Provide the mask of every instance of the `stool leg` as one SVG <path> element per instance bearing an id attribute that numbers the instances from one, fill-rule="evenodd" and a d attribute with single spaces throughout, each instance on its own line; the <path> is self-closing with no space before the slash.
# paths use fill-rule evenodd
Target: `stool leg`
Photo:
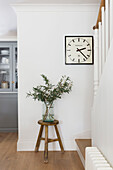
<path id="1" fill-rule="evenodd" d="M 41 139 L 43 130 L 43 125 L 41 125 L 38 137 L 35 149 L 35 151 L 38 151 L 39 149 Z"/>
<path id="2" fill-rule="evenodd" d="M 60 136 L 57 126 L 58 125 L 54 125 L 56 132 L 59 143 L 60 147 L 62 152 L 64 153 L 64 150 L 62 142 Z"/>
<path id="3" fill-rule="evenodd" d="M 44 163 L 48 163 L 48 126 L 45 125 L 45 145 L 44 158 Z"/>

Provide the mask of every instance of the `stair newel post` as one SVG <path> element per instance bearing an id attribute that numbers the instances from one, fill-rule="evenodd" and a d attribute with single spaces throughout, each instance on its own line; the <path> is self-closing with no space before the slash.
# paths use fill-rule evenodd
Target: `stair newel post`
<path id="1" fill-rule="evenodd" d="M 109 48 L 108 41 L 109 43 L 108 39 L 109 35 L 108 37 L 109 32 L 109 28 L 108 19 L 109 14 L 108 5 L 108 0 L 105 0 L 105 19 L 106 25 L 105 23 L 106 27 L 105 29 L 106 31 L 106 56 L 107 58 L 108 50 L 108 46 Z"/>
<path id="2" fill-rule="evenodd" d="M 102 36 L 102 29 L 101 22 L 98 23 L 98 28 L 93 31 L 95 31 L 94 42 L 94 100 L 95 102 L 97 92 L 99 85 L 101 74 L 101 70 L 102 54 L 102 38 L 101 40 Z M 94 135 L 94 131 L 93 129 L 95 128 L 94 125 L 95 127 L 94 123 L 95 117 L 94 110 L 94 106 L 93 104 L 92 113 L 92 118 L 91 116 L 92 122 L 92 135 L 94 138 L 95 133 Z M 92 139 L 92 145 L 94 141 L 93 142 L 93 138 Z"/>
<path id="3" fill-rule="evenodd" d="M 113 0 L 110 0 L 110 43 L 111 43 L 113 36 Z"/>
<path id="4" fill-rule="evenodd" d="M 94 96 L 96 96 L 96 94 L 99 84 L 99 48 L 98 44 L 99 44 L 98 40 L 98 36 L 99 32 L 98 29 L 93 30 L 95 31 L 94 40 Z"/>
<path id="5" fill-rule="evenodd" d="M 98 38 L 99 42 L 98 46 L 99 44 L 99 50 L 98 48 L 99 52 L 99 81 L 100 81 L 102 70 L 102 27 L 101 22 L 98 23 L 99 31 L 99 37 Z"/>
<path id="6" fill-rule="evenodd" d="M 105 8 L 103 7 L 101 8 L 102 22 L 102 71 L 103 71 L 105 60 L 105 11 L 104 13 Z"/>

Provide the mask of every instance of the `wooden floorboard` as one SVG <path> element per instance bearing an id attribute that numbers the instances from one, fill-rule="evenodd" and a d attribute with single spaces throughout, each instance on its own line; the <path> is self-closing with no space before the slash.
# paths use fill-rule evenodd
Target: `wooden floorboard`
<path id="1" fill-rule="evenodd" d="M 43 159 L 44 161 L 44 156 L 43 152 L 18 152 L 16 151 L 17 139 L 17 133 L 0 133 L 0 170 L 84 170 L 83 166 L 76 151 L 68 151 L 63 154 L 61 152 L 57 151 L 51 152 L 53 151 L 49 151 L 49 162 L 48 164 L 44 164 Z"/>
<path id="2" fill-rule="evenodd" d="M 85 148 L 87 147 L 91 147 L 91 139 L 75 139 L 76 142 L 85 160 Z"/>

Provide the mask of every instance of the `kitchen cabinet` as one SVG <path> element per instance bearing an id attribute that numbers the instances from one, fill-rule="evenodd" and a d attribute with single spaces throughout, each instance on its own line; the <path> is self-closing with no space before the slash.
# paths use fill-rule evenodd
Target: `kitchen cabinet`
<path id="1" fill-rule="evenodd" d="M 5 131 L 9 132 L 12 131 L 17 131 L 18 127 L 18 67 L 17 48 L 17 43 L 15 42 L 7 42 L 3 41 L 5 42 L 0 42 L 0 131 L 4 132 Z"/>
<path id="2" fill-rule="evenodd" d="M 0 92 L 16 92 L 18 88 L 18 79 L 17 62 L 17 44 L 14 42 L 1 42 L 0 45 Z"/>

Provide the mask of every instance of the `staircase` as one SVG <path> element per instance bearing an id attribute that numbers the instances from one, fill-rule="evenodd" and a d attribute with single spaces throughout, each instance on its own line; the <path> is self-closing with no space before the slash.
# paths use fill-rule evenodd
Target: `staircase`
<path id="1" fill-rule="evenodd" d="M 109 166 L 113 166 L 113 137 L 112 133 L 113 125 L 113 103 L 112 105 L 113 97 L 113 45 L 113 0 L 101 0 L 98 16 L 96 24 L 93 28 L 94 30 L 94 101 L 91 114 L 92 116 L 92 141 L 91 143 L 91 139 L 77 139 L 75 140 L 77 144 L 77 150 L 81 160 L 85 168 L 85 149 L 86 147 L 90 147 L 91 145 L 95 147 L 95 146 L 99 149 L 103 156 L 109 164 Z M 102 164 L 100 169 L 105 170 L 107 168 L 103 168 Z M 93 170 L 93 168 L 91 168 L 87 170 Z M 93 165 L 94 167 L 97 165 Z M 94 169 L 97 170 L 97 168 Z M 90 160 L 89 163 L 90 165 Z"/>
<path id="2" fill-rule="evenodd" d="M 87 147 L 91 147 L 91 139 L 75 139 L 75 141 L 77 145 L 77 151 L 81 160 L 82 163 L 85 169 L 85 148 Z"/>

